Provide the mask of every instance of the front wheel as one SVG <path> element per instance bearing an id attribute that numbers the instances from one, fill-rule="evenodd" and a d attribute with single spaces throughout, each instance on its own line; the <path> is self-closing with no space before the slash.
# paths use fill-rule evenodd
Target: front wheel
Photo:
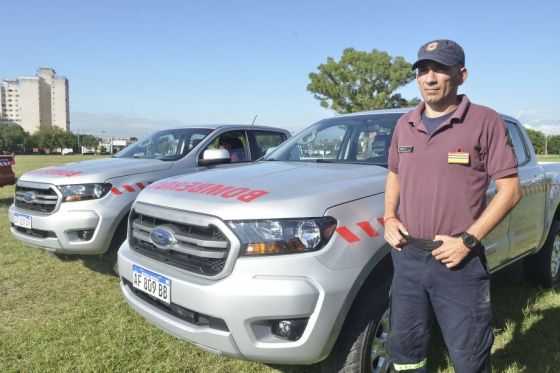
<path id="1" fill-rule="evenodd" d="M 524 259 L 525 276 L 530 283 L 534 285 L 540 285 L 545 288 L 549 288 L 560 283 L 560 221 L 554 220 L 551 225 L 550 231 L 545 243 L 541 249 L 537 254 L 530 256 Z"/>
<path id="2" fill-rule="evenodd" d="M 390 331 L 389 312 L 389 294 L 390 277 L 376 283 L 374 288 L 368 287 L 366 292 L 361 292 L 360 296 L 349 313 L 336 343 L 329 357 L 320 364 L 321 372 L 343 372 L 376 373 L 389 372 L 391 365 L 389 357 L 388 344 Z"/>

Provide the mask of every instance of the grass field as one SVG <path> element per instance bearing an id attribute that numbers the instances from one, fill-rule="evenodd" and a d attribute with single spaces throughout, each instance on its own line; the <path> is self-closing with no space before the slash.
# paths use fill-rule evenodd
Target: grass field
<path id="1" fill-rule="evenodd" d="M 560 155 L 546 155 L 548 156 L 542 155 L 538 155 L 537 158 L 539 162 L 560 162 Z"/>
<path id="2" fill-rule="evenodd" d="M 12 201 L 14 187 L 0 188 L 0 372 L 57 371 L 67 372 L 82 371 L 94 371 L 213 372 L 255 372 L 306 371 L 301 368 L 276 367 L 224 358 L 204 352 L 186 342 L 174 338 L 154 327 L 130 309 L 122 297 L 118 284 L 118 278 L 112 275 L 106 263 L 97 258 L 68 260 L 63 261 L 41 250 L 25 246 L 10 236 L 7 210 Z M 494 372 L 557 372 L 560 365 L 560 338 L 556 335 L 560 324 L 560 295 L 557 289 L 546 291 L 529 287 L 523 283 L 521 266 L 516 265 L 492 277 L 492 294 L 494 307 L 496 340 L 493 352 Z M 18 156 L 16 166 L 18 176 L 31 169 L 89 158 L 82 156 Z M 432 371 L 451 372 L 441 339 L 437 333 L 429 355 Z"/>

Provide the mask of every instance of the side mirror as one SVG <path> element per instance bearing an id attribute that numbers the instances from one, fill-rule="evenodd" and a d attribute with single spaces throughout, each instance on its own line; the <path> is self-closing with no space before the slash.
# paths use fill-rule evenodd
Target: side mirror
<path id="1" fill-rule="evenodd" d="M 203 156 L 198 162 L 200 166 L 207 166 L 221 164 L 226 164 L 231 162 L 230 154 L 228 150 L 224 149 L 208 149 L 203 152 Z"/>

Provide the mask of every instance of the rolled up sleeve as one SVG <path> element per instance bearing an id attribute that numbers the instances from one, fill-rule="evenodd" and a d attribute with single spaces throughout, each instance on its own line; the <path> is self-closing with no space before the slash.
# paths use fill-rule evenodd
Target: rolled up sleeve
<path id="1" fill-rule="evenodd" d="M 506 126 L 503 120 L 497 114 L 495 120 L 490 125 L 488 135 L 486 164 L 486 168 L 489 176 L 494 180 L 495 180 L 516 174 L 518 171 L 518 166 L 511 142 L 508 141 L 508 136 Z"/>

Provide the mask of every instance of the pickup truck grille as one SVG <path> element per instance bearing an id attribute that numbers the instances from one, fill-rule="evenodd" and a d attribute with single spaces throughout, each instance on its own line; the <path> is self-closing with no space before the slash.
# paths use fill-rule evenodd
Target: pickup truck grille
<path id="1" fill-rule="evenodd" d="M 144 255 L 173 266 L 204 276 L 214 276 L 222 272 L 227 260 L 231 245 L 227 238 L 217 226 L 209 223 L 205 225 L 204 220 L 196 219 L 196 224 L 183 221 L 178 221 L 172 218 L 165 218 L 153 216 L 133 210 L 129 219 L 129 242 L 132 249 Z M 167 232 L 173 236 L 172 242 L 165 246 L 155 244 L 151 236 L 155 229 Z"/>
<path id="2" fill-rule="evenodd" d="M 35 186 L 31 187 L 18 184 L 17 183 L 15 193 L 15 205 L 20 208 L 27 210 L 36 211 L 44 213 L 50 213 L 55 210 L 59 201 L 59 196 L 55 191 L 53 187 L 46 184 L 43 186 Z"/>

